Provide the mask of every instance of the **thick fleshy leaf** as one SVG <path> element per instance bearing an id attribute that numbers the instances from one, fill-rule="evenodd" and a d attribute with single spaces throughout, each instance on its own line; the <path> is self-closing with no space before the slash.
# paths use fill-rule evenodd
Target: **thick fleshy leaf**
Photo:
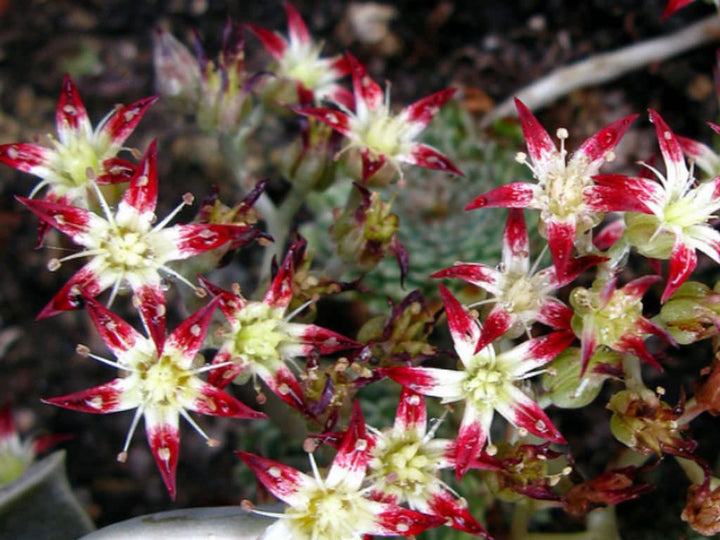
<path id="1" fill-rule="evenodd" d="M 408 386 L 415 391 L 424 395 L 443 398 L 443 403 L 453 402 L 462 399 L 464 395 L 461 388 L 461 384 L 467 376 L 464 371 L 459 371 L 436 368 L 398 366 L 378 369 L 379 373 L 392 379 L 404 386 Z"/>
<path id="2" fill-rule="evenodd" d="M 455 443 L 456 451 L 455 457 L 456 461 L 456 477 L 458 480 L 465 474 L 472 464 L 480 454 L 488 437 L 494 413 L 493 407 L 489 406 L 479 409 L 467 403 Z"/>
<path id="3" fill-rule="evenodd" d="M 444 304 L 450 332 L 453 339 L 455 349 L 461 361 L 465 364 L 474 356 L 481 331 L 477 321 L 471 317 L 449 290 L 440 284 L 441 297 Z"/>
<path id="4" fill-rule="evenodd" d="M 343 135 L 348 136 L 352 133 L 350 126 L 350 119 L 348 115 L 340 111 L 334 109 L 311 107 L 303 107 L 294 109 L 297 113 L 312 117 L 326 124 Z"/>
<path id="5" fill-rule="evenodd" d="M 305 43 L 310 42 L 310 36 L 307 28 L 302 18 L 299 13 L 290 2 L 286 1 L 283 3 L 287 18 L 289 35 L 292 42 Z"/>
<path id="6" fill-rule="evenodd" d="M 697 265 L 697 255 L 695 249 L 684 243 L 680 237 L 677 237 L 674 244 L 671 254 L 667 282 L 661 298 L 661 302 L 666 302 L 669 297 L 683 284 L 692 273 Z"/>
<path id="7" fill-rule="evenodd" d="M 85 306 L 101 338 L 114 355 L 119 359 L 135 347 L 138 342 L 146 339 L 139 332 L 123 319 L 109 310 L 93 298 L 89 297 L 84 297 Z"/>
<path id="8" fill-rule="evenodd" d="M 427 427 L 427 416 L 424 398 L 420 395 L 407 387 L 403 387 L 400 398 L 394 422 L 393 428 L 395 432 L 414 431 L 421 440 L 425 435 Z"/>
<path id="9" fill-rule="evenodd" d="M 419 534 L 427 529 L 436 527 L 442 525 L 445 521 L 443 517 L 429 515 L 401 507 L 397 505 L 379 502 L 372 502 L 373 513 L 375 516 L 375 520 L 372 530 L 366 532 L 369 534 L 388 536 L 394 535 L 406 537 Z"/>
<path id="10" fill-rule="evenodd" d="M 535 196 L 536 187 L 532 184 L 524 182 L 517 182 L 500 186 L 476 198 L 465 207 L 465 211 L 479 208 L 492 207 L 527 208 L 534 208 L 533 203 Z"/>
<path id="11" fill-rule="evenodd" d="M 202 397 L 198 397 L 189 409 L 200 413 L 213 416 L 219 416 L 235 418 L 249 418 L 254 419 L 267 418 L 266 414 L 254 410 L 230 395 L 216 387 L 208 383 L 202 383 L 200 390 Z"/>
<path id="12" fill-rule="evenodd" d="M 418 124 L 419 131 L 427 125 L 439 111 L 439 110 L 456 92 L 457 88 L 448 88 L 434 93 L 419 100 L 413 103 L 404 109 L 403 113 L 411 123 Z"/>
<path id="13" fill-rule="evenodd" d="M 360 489 L 362 484 L 370 456 L 369 450 L 371 441 L 366 431 L 365 422 L 359 402 L 355 400 L 353 406 L 353 411 L 349 426 L 341 442 L 326 478 L 326 486 L 331 489 L 341 486 L 349 491 Z"/>
<path id="14" fill-rule="evenodd" d="M 122 204 L 128 205 L 141 215 L 154 212 L 157 204 L 158 187 L 157 174 L 157 142 L 155 139 L 150 145 L 137 168 L 136 172 L 130 183 L 124 193 L 118 214 L 122 213 Z"/>
<path id="15" fill-rule="evenodd" d="M 533 401 L 518 388 L 512 385 L 507 385 L 504 390 L 508 395 L 509 400 L 499 400 L 496 404 L 496 410 L 511 423 L 518 427 L 524 428 L 531 433 L 555 443 L 565 444 L 566 440 L 548 417 L 541 407 Z"/>
<path id="16" fill-rule="evenodd" d="M 144 413 L 147 440 L 156 463 L 170 496 L 174 501 L 176 492 L 176 474 L 179 452 L 180 434 L 178 424 L 178 414 L 174 409 L 168 410 L 158 408 L 156 409 L 146 409 Z"/>
<path id="17" fill-rule="evenodd" d="M 56 110 L 56 127 L 59 139 L 62 143 L 66 143 L 69 139 L 72 133 L 85 140 L 90 140 L 92 136 L 92 128 L 90 124 L 87 112 L 83 104 L 76 86 L 69 75 L 64 75 L 61 93 Z"/>
<path id="18" fill-rule="evenodd" d="M 474 519 L 470 513 L 466 502 L 455 497 L 438 483 L 437 488 L 434 489 L 428 501 L 428 506 L 430 513 L 451 520 L 451 524 L 452 528 L 485 538 L 491 538 L 486 530 Z"/>
<path id="19" fill-rule="evenodd" d="M 96 414 L 111 413 L 127 410 L 137 406 L 137 402 L 133 400 L 124 399 L 124 393 L 127 389 L 127 379 L 119 378 L 104 384 L 88 389 L 62 396 L 43 399 L 43 402 L 71 410 Z"/>
<path id="20" fill-rule="evenodd" d="M 447 156 L 431 146 L 423 143 L 413 143 L 409 153 L 402 156 L 400 159 L 408 163 L 431 169 L 449 172 L 459 176 L 464 177 L 464 173 L 457 168 L 450 160 Z"/>
<path id="21" fill-rule="evenodd" d="M 129 105 L 122 107 L 115 112 L 102 127 L 100 134 L 107 137 L 110 144 L 108 152 L 113 154 L 120 150 L 123 144 L 137 126 L 145 114 L 148 108 L 159 99 L 159 95 L 155 95 L 147 98 L 142 99 Z"/>
<path id="22" fill-rule="evenodd" d="M 606 160 L 608 153 L 615 148 L 626 131 L 639 115 L 637 114 L 631 114 L 612 123 L 587 139 L 575 153 L 572 159 L 587 159 L 589 167 L 597 167 Z"/>
<path id="23" fill-rule="evenodd" d="M 92 230 L 96 230 L 100 227 L 107 226 L 105 221 L 86 209 L 68 205 L 16 196 L 16 199 L 41 219 L 68 236 L 75 242 L 82 245 L 87 245 L 86 234 Z"/>
<path id="24" fill-rule="evenodd" d="M 351 53 L 346 53 L 348 59 L 351 67 L 353 87 L 356 103 L 356 111 L 359 116 L 363 117 L 367 112 L 363 109 L 376 110 L 383 104 L 383 92 L 380 86 L 376 82 L 371 79 L 364 66 Z"/>
<path id="25" fill-rule="evenodd" d="M 484 289 L 492 294 L 497 296 L 501 291 L 498 285 L 502 274 L 495 268 L 481 264 L 471 263 L 457 263 L 453 266 L 433 273 L 430 277 L 438 279 L 441 278 L 458 278 Z"/>
<path id="26" fill-rule="evenodd" d="M 247 23 L 245 25 L 262 43 L 275 60 L 281 60 L 288 45 L 286 41 L 276 33 L 275 33 L 253 24 Z"/>
<path id="27" fill-rule="evenodd" d="M 202 307 L 184 321 L 168 336 L 161 353 L 170 355 L 174 352 L 180 353 L 182 360 L 182 367 L 186 368 L 190 368 L 194 359 L 201 347 L 204 341 L 206 333 L 214 312 L 220 300 L 219 298 L 213 298 L 208 304 Z"/>
<path id="28" fill-rule="evenodd" d="M 39 176 L 43 176 L 49 172 L 48 163 L 49 159 L 52 154 L 52 150 L 48 148 L 34 144 L 26 143 L 13 143 L 9 144 L 0 145 L 0 162 L 21 171 Z"/>
<path id="29" fill-rule="evenodd" d="M 538 168 L 538 173 L 544 172 L 548 166 L 549 156 L 556 152 L 556 147 L 552 139 L 545 129 L 520 99 L 516 98 L 514 99 L 522 127 L 525 140 L 529 155 L 533 162 L 534 166 Z"/>

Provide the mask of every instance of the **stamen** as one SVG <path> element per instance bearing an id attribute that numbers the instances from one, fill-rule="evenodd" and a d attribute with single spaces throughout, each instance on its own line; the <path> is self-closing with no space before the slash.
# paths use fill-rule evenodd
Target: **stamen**
<path id="1" fill-rule="evenodd" d="M 310 299 L 294 310 L 289 314 L 285 316 L 283 320 L 286 322 L 288 322 L 293 319 L 296 315 L 305 310 L 306 307 L 313 303 L 314 299 Z"/>
<path id="2" fill-rule="evenodd" d="M 313 475 L 316 481 L 323 490 L 325 490 L 325 485 L 322 477 L 319 472 L 317 465 L 315 461 L 314 456 L 311 452 L 308 455 L 310 462 Z"/>
<path id="3" fill-rule="evenodd" d="M 181 415 L 205 440 L 209 447 L 216 447 L 220 444 L 218 440 L 210 437 L 206 434 L 203 430 L 189 415 L 185 409 L 181 408 L 180 407 L 179 411 Z"/>
<path id="4" fill-rule="evenodd" d="M 153 227 L 152 232 L 154 232 L 164 228 L 185 206 L 192 204 L 193 196 L 187 192 L 183 197 L 183 201 L 161 221 Z M 191 201 L 188 203 L 187 201 Z"/>
<path id="5" fill-rule="evenodd" d="M 106 220 L 110 223 L 113 228 L 117 228 L 113 215 L 110 208 L 99 187 L 96 182 L 92 181 L 89 183 L 92 187 L 105 216 Z"/>
<path id="6" fill-rule="evenodd" d="M 140 419 L 143 414 L 143 407 L 141 406 L 136 409 L 134 417 L 129 430 L 121 453 L 117 455 L 117 460 L 124 463 L 127 458 L 127 452 L 134 433 L 136 429 Z"/>

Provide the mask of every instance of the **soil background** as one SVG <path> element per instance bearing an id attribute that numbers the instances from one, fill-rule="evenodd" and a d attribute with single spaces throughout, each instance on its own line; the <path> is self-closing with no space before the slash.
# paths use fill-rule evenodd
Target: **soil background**
<path id="1" fill-rule="evenodd" d="M 129 425 L 131 413 L 95 417 L 42 405 L 40 398 L 64 394 L 99 384 L 112 377 L 112 370 L 75 354 L 76 343 L 86 343 L 97 353 L 105 350 L 84 313 L 68 313 L 37 322 L 34 318 L 76 267 L 69 264 L 53 274 L 46 269 L 49 251 L 35 249 L 37 220 L 14 200 L 15 195 L 27 196 L 37 180 L 3 165 L 0 169 L 0 401 L 12 403 L 20 429 L 26 434 L 71 433 L 75 437 L 66 443 L 69 478 L 99 527 L 144 513 L 181 507 L 235 504 L 252 493 L 235 482 L 237 432 L 229 421 L 201 418 L 210 433 L 224 442 L 219 449 L 208 449 L 197 435 L 183 425 L 177 502 L 169 501 L 141 432 L 137 433 L 126 465 L 115 461 Z M 328 54 L 350 49 L 379 81 L 391 81 L 394 104 L 405 104 L 451 84 L 463 87 L 467 106 L 479 117 L 496 103 L 558 66 L 679 29 L 713 11 L 699 1 L 663 22 L 664 0 L 517 0 L 409 0 L 385 4 L 395 12 L 377 42 L 370 43 L 353 28 L 352 8 L 362 5 L 341 1 L 294 1 L 314 36 L 325 39 Z M 211 58 L 219 48 L 226 17 L 285 32 L 286 24 L 281 2 L 225 2 L 210 0 L 159 0 L 155 2 L 0 0 L 0 143 L 30 141 L 54 130 L 54 111 L 64 72 L 72 74 L 94 124 L 117 103 L 128 103 L 153 94 L 152 30 L 160 25 L 188 43 L 190 29 L 197 29 Z M 552 134 L 557 126 L 569 127 L 573 145 L 621 115 L 639 111 L 643 116 L 623 143 L 624 160 L 648 159 L 655 150 L 652 130 L 643 111 L 657 108 L 676 132 L 710 142 L 710 131 L 704 122 L 717 119 L 717 99 L 712 77 L 716 48 L 709 46 L 656 65 L 651 65 L 601 87 L 576 91 L 537 113 Z M 143 150 L 153 138 L 159 138 L 161 216 L 174 206 L 184 191 L 229 174 L 209 151 L 192 139 L 161 103 L 152 108 L 128 143 Z M 679 538 L 686 529 L 679 519 L 687 483 L 672 462 L 664 463 L 658 490 L 647 498 L 618 507 L 624 539 Z M 600 409 L 597 423 L 563 414 L 562 421 L 579 460 L 586 458 L 590 468 L 605 461 L 592 459 L 601 441 L 607 441 L 607 412 Z M 668 374 L 677 385 L 668 392 L 677 395 L 710 359 L 701 346 L 697 352 L 668 361 Z M 702 419 L 692 432 L 712 464 L 720 445 L 716 420 Z M 268 57 L 258 41 L 248 33 L 246 50 L 249 69 L 260 69 Z M 578 526 L 558 515 L 556 522 L 567 528 Z M 57 235 L 47 241 L 63 244 Z"/>

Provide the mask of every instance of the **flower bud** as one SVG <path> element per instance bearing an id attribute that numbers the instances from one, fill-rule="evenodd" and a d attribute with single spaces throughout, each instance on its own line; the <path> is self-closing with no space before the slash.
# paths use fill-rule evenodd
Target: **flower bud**
<path id="1" fill-rule="evenodd" d="M 658 318 L 672 335 L 678 343 L 687 344 L 718 335 L 720 326 L 720 293 L 699 282 L 685 282 L 668 300 L 662 307 Z"/>
<path id="2" fill-rule="evenodd" d="M 686 521 L 694 530 L 705 536 L 710 537 L 720 533 L 720 488 L 710 489 L 710 477 L 707 477 L 703 484 L 693 484 L 688 488 L 686 505 L 681 515 L 682 520 Z"/>
<path id="3" fill-rule="evenodd" d="M 153 58 L 156 80 L 155 84 L 158 92 L 176 102 L 181 110 L 188 112 L 194 111 L 200 98 L 201 73 L 197 60 L 193 54 L 179 41 L 170 33 L 158 28 L 153 35 Z"/>

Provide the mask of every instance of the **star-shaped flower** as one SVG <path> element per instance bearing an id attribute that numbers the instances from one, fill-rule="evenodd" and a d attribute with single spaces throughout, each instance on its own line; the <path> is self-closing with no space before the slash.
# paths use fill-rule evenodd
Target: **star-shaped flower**
<path id="1" fill-rule="evenodd" d="M 445 89 L 430 95 L 406 107 L 396 115 L 390 112 L 389 94 L 384 97 L 381 87 L 371 79 L 365 68 L 355 57 L 348 53 L 347 57 L 351 66 L 355 105 L 355 112 L 320 108 L 299 108 L 298 112 L 315 118 L 327 124 L 350 140 L 348 148 L 358 148 L 361 152 L 363 165 L 362 178 L 364 183 L 386 163 L 392 164 L 402 179 L 400 163 L 405 162 L 432 169 L 443 170 L 462 176 L 461 172 L 454 166 L 446 156 L 431 146 L 414 141 L 441 108 L 455 93 L 455 88 Z"/>
<path id="2" fill-rule="evenodd" d="M 116 156 L 149 107 L 159 98 L 154 96 L 140 100 L 130 105 L 114 109 L 93 129 L 77 89 L 70 76 L 66 75 L 63 80 L 63 88 L 56 110 L 57 139 L 51 136 L 52 147 L 29 143 L 15 143 L 0 145 L 0 161 L 19 170 L 39 177 L 43 180 L 34 188 L 31 197 L 47 186 L 45 201 L 72 203 L 87 207 L 87 198 L 92 192 L 88 169 L 97 184 L 111 184 L 129 181 L 136 169 L 135 165 Z"/>
<path id="3" fill-rule="evenodd" d="M 577 241 L 601 221 L 604 208 L 596 205 L 589 197 L 594 188 L 593 176 L 597 174 L 603 163 L 613 158 L 613 150 L 637 115 L 630 115 L 611 124 L 586 140 L 568 161 L 564 143 L 569 133 L 563 128 L 558 129 L 557 134 L 561 142 L 559 151 L 547 132 L 531 112 L 520 100 L 515 99 L 531 162 L 527 163 L 527 156 L 522 153 L 518 154 L 518 160 L 529 165 L 538 183 L 517 182 L 498 187 L 476 198 L 465 209 L 489 207 L 532 208 L 540 211 L 541 230 L 547 238 L 554 265 L 559 276 L 563 277 L 568 270 L 573 248 Z"/>
<path id="4" fill-rule="evenodd" d="M 481 332 L 480 326 L 463 308 L 455 297 L 441 285 L 440 289 L 454 346 L 464 369 L 458 370 L 418 367 L 396 367 L 382 368 L 380 372 L 421 394 L 442 398 L 443 403 L 465 401 L 465 410 L 456 442 L 456 473 L 458 477 L 462 476 L 480 454 L 488 438 L 495 410 L 518 428 L 554 442 L 565 443 L 564 438 L 542 409 L 515 384 L 536 374 L 537 369 L 551 361 L 559 352 L 565 349 L 574 338 L 571 331 L 559 331 L 537 338 L 531 339 L 507 351 L 497 354 L 491 344 L 475 353 Z"/>
<path id="5" fill-rule="evenodd" d="M 562 280 L 553 266 L 537 271 L 535 266 L 530 267 L 528 234 L 522 209 L 511 208 L 503 235 L 502 262 L 498 267 L 475 263 L 458 263 L 451 267 L 434 273 L 431 278 L 449 278 L 456 277 L 484 289 L 495 297 L 495 304 L 484 322 L 477 346 L 480 350 L 512 328 L 518 326 L 528 329 L 531 324 L 537 320 L 555 329 L 569 329 L 572 310 L 559 300 L 551 296 L 554 291 L 570 283 L 583 271 L 603 259 L 594 255 L 571 259 Z"/>
<path id="6" fill-rule="evenodd" d="M 313 324 L 292 323 L 286 312 L 293 295 L 293 261 L 295 244 L 289 250 L 279 270 L 261 301 L 247 301 L 239 293 L 226 291 L 203 280 L 203 282 L 210 292 L 220 298 L 220 308 L 230 325 L 222 331 L 223 341 L 213 363 L 220 366 L 210 374 L 210 381 L 221 389 L 239 376 L 245 381 L 251 376 L 261 378 L 275 394 L 292 406 L 300 410 L 304 409 L 303 393 L 295 376 L 287 364 L 292 359 L 312 353 L 329 354 L 348 348 L 359 347 L 358 343 L 339 334 Z"/>
<path id="7" fill-rule="evenodd" d="M 153 142 L 140 164 L 115 212 L 110 209 L 97 188 L 96 192 L 104 213 L 104 217 L 79 207 L 18 197 L 20 201 L 45 222 L 61 231 L 85 249 L 62 259 L 53 259 L 50 263 L 50 270 L 58 269 L 62 262 L 79 257 L 88 257 L 90 261 L 71 277 L 40 314 L 39 318 L 50 316 L 65 310 L 79 308 L 81 295 L 94 297 L 109 288 L 113 288 L 110 302 L 123 287 L 129 287 L 136 297 L 139 308 L 147 319 L 159 316 L 151 310 L 164 305 L 163 276 L 168 275 L 196 287 L 167 265 L 171 261 L 184 259 L 241 239 L 246 243 L 258 236 L 259 232 L 254 227 L 213 224 L 195 224 L 167 226 L 169 222 L 188 200 L 162 221 L 155 223 L 158 186 L 156 166 L 156 146 Z M 153 336 L 159 342 L 164 335 L 164 326 L 159 326 Z"/>
<path id="8" fill-rule="evenodd" d="M 367 435 L 361 411 L 356 402 L 350 426 L 345 435 L 326 477 L 322 478 L 311 454 L 310 460 L 314 476 L 309 476 L 284 464 L 246 452 L 236 452 L 239 456 L 255 473 L 259 481 L 276 497 L 287 505 L 284 514 L 270 514 L 279 519 L 262 534 L 261 540 L 291 539 L 296 540 L 360 540 L 366 535 L 391 536 L 410 536 L 442 524 L 444 519 L 401 507 L 394 503 L 374 501 L 367 496 L 367 490 L 362 487 L 369 457 L 368 449 L 371 442 Z"/>
<path id="9" fill-rule="evenodd" d="M 409 503 L 410 508 L 451 521 L 452 527 L 469 533 L 487 537 L 487 532 L 471 515 L 464 500 L 456 498 L 439 477 L 440 469 L 455 467 L 455 441 L 434 438 L 435 429 L 427 430 L 427 416 L 424 397 L 404 386 L 393 427 L 380 431 L 369 427 L 371 440 L 370 455 L 366 480 L 370 485 L 371 497 L 377 500 L 397 504 Z"/>
<path id="10" fill-rule="evenodd" d="M 598 203 L 610 210 L 625 211 L 626 238 L 641 254 L 653 259 L 670 259 L 668 277 L 661 301 L 665 302 L 691 274 L 697 265 L 697 250 L 701 251 L 720 264 L 720 233 L 709 224 L 720 207 L 720 177 L 698 184 L 686 165 L 681 145 L 673 132 L 657 112 L 650 110 L 650 117 L 655 126 L 658 140 L 666 171 L 664 175 L 653 167 L 646 165 L 656 175 L 659 182 L 648 178 L 636 177 L 630 178 L 618 175 L 605 175 L 595 178 L 599 188 L 594 195 Z"/>
<path id="11" fill-rule="evenodd" d="M 131 438 L 140 418 L 144 417 L 147 440 L 170 496 L 175 497 L 175 478 L 178 459 L 180 433 L 178 423 L 179 416 L 185 418 L 212 446 L 218 443 L 208 437 L 188 414 L 188 410 L 207 415 L 241 418 L 265 418 L 264 414 L 253 410 L 213 385 L 200 379 L 198 375 L 213 368 L 213 366 L 194 367 L 195 358 L 203 342 L 211 319 L 219 300 L 215 299 L 192 315 L 177 327 L 166 339 L 164 334 L 160 340 L 144 337 L 130 325 L 93 299 L 85 297 L 86 307 L 100 335 L 117 359 L 115 362 L 91 355 L 85 346 L 79 346 L 78 351 L 119 369 L 123 375 L 97 387 L 43 401 L 77 411 L 93 413 L 109 413 L 137 409 L 123 448 L 117 459 L 124 462 Z M 164 306 L 156 306 L 153 311 L 164 312 Z"/>
<path id="12" fill-rule="evenodd" d="M 338 84 L 338 80 L 349 73 L 349 67 L 346 59 L 340 56 L 329 58 L 321 57 L 323 43 L 314 41 L 298 11 L 288 2 L 283 2 L 288 22 L 288 39 L 284 38 L 277 33 L 252 24 L 247 24 L 248 29 L 257 36 L 276 61 L 276 65 L 270 69 L 280 78 L 297 82 L 298 103 L 305 105 L 317 103 L 327 98 L 347 106 L 351 105 L 352 99 L 348 91 Z"/>

